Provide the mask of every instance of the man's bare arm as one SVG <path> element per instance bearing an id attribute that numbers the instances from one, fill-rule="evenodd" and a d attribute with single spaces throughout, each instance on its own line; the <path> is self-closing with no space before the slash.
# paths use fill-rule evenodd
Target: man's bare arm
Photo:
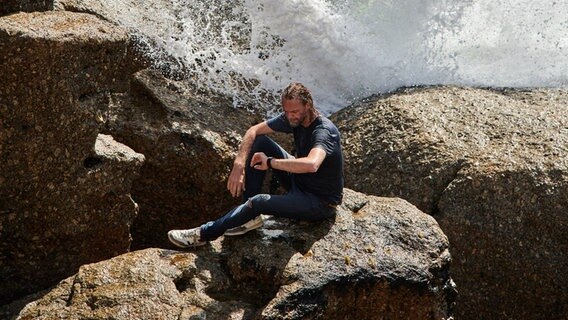
<path id="1" fill-rule="evenodd" d="M 326 156 L 326 152 L 321 148 L 315 147 L 310 150 L 309 154 L 305 157 L 294 159 L 271 159 L 271 168 L 279 170 L 294 173 L 313 173 L 318 171 L 321 164 L 324 160 Z M 250 165 L 260 170 L 267 170 L 268 166 L 267 161 L 268 157 L 264 153 L 260 152 L 253 155 Z"/>
<path id="2" fill-rule="evenodd" d="M 266 121 L 265 121 L 249 128 L 246 132 L 241 143 L 236 157 L 234 161 L 232 170 L 228 179 L 227 188 L 233 197 L 236 197 L 240 195 L 244 189 L 245 175 L 244 171 L 247 157 L 257 136 L 260 135 L 269 134 L 274 132 L 268 125 Z"/>

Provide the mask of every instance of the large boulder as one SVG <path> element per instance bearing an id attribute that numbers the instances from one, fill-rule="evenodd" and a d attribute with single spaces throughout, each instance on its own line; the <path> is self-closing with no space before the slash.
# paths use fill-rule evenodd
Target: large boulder
<path id="1" fill-rule="evenodd" d="M 145 155 L 147 160 L 141 171 L 141 176 L 133 183 L 132 194 L 134 199 L 140 206 L 140 212 L 132 230 L 135 248 L 168 246 L 167 231 L 174 228 L 182 228 L 203 223 L 219 215 L 242 200 L 232 198 L 225 186 L 242 136 L 246 129 L 262 119 L 245 111 L 233 108 L 231 99 L 222 96 L 204 95 L 187 83 L 167 79 L 155 71 L 145 70 L 134 74 L 129 93 L 113 95 L 106 123 L 107 131 L 120 141 Z"/>
<path id="2" fill-rule="evenodd" d="M 126 83 L 123 70 L 127 49 L 127 35 L 124 30 L 90 15 L 61 12 L 13 14 L 0 19 L 0 183 L 0 304 L 22 295 L 47 287 L 76 272 L 80 265 L 105 259 L 128 251 L 130 244 L 129 228 L 136 214 L 136 206 L 129 194 L 130 186 L 144 160 L 143 156 L 104 135 L 99 135 L 102 123 L 100 104 L 96 103 L 104 92 L 123 90 Z"/>
<path id="3" fill-rule="evenodd" d="M 63 281 L 54 289 L 2 309 L 0 314 L 21 319 L 89 318 L 136 319 L 158 318 L 163 319 L 426 319 L 451 319 L 455 289 L 448 273 L 450 258 L 447 239 L 433 219 L 403 200 L 367 196 L 345 189 L 345 203 L 338 208 L 337 218 L 315 223 L 299 223 L 284 219 L 269 218 L 264 227 L 239 237 L 221 239 L 193 252 L 183 252 L 158 249 L 148 249 L 123 255 L 110 260 L 83 266 L 77 274 Z"/>
<path id="4" fill-rule="evenodd" d="M 450 240 L 454 259 L 453 276 L 460 288 L 457 316 L 464 319 L 494 319 L 498 318 L 525 319 L 564 318 L 568 307 L 568 278 L 564 276 L 568 271 L 568 155 L 568 91 L 559 89 L 525 90 L 491 90 L 450 87 L 427 87 L 402 90 L 392 94 L 368 98 L 332 116 L 343 134 L 346 159 L 346 185 L 360 191 L 383 196 L 399 196 L 435 216 Z"/>

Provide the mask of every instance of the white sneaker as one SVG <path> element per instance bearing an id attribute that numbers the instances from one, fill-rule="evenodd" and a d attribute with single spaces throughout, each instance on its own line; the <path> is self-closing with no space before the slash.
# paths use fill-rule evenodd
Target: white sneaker
<path id="1" fill-rule="evenodd" d="M 255 218 L 240 226 L 226 230 L 224 234 L 226 236 L 235 236 L 244 234 L 252 230 L 262 227 L 264 223 L 261 215 L 260 215 Z"/>
<path id="2" fill-rule="evenodd" d="M 200 241 L 200 227 L 191 229 L 183 230 L 170 230 L 168 233 L 168 237 L 170 241 L 175 245 L 182 248 L 187 248 L 201 246 L 206 244 L 206 241 Z"/>

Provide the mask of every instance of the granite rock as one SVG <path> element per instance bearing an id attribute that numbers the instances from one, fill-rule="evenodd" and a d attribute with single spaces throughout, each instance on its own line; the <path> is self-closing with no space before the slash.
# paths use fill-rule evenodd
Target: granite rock
<path id="1" fill-rule="evenodd" d="M 22 302 L 3 308 L 2 312 L 17 319 L 85 318 L 142 319 L 146 318 L 215 319 L 451 319 L 455 289 L 449 274 L 450 258 L 447 239 L 433 218 L 421 212 L 404 200 L 368 196 L 345 189 L 345 203 L 338 208 L 336 218 L 318 222 L 300 223 L 285 219 L 267 218 L 265 226 L 242 236 L 216 240 L 208 245 L 188 252 L 153 249 L 132 252 L 103 262 L 82 266 L 77 274 L 63 281 L 51 290 Z"/>
<path id="2" fill-rule="evenodd" d="M 568 92 L 564 89 L 497 90 L 451 87 L 407 88 L 387 95 L 371 97 L 339 112 L 332 117 L 342 131 L 346 158 L 346 186 L 370 194 L 401 197 L 434 216 L 450 239 L 454 259 L 453 276 L 460 289 L 457 316 L 464 319 L 495 318 L 528 319 L 561 318 L 566 315 L 568 304 L 568 279 L 564 276 L 568 270 L 568 215 Z"/>
<path id="3" fill-rule="evenodd" d="M 109 137 L 99 135 L 102 124 L 100 104 L 95 103 L 105 92 L 122 90 L 127 82 L 122 71 L 127 45 L 127 35 L 124 30 L 90 15 L 65 12 L 18 13 L 0 19 L 0 163 L 0 284 L 0 304 L 46 287 L 76 272 L 80 265 L 105 259 L 129 251 L 130 239 L 129 228 L 136 214 L 136 205 L 130 197 L 130 186 L 144 160 L 143 156 L 115 142 Z"/>

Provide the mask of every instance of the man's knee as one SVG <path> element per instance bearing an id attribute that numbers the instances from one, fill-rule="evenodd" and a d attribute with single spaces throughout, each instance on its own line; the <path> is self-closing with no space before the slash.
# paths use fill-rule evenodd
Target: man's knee
<path id="1" fill-rule="evenodd" d="M 255 138 L 252 148 L 252 150 L 257 151 L 263 150 L 267 146 L 271 139 L 265 135 L 260 135 Z"/>
<path id="2" fill-rule="evenodd" d="M 272 197 L 268 194 L 257 194 L 247 200 L 246 205 L 248 207 L 254 211 L 260 211 L 264 210 L 265 206 L 270 199 Z"/>

